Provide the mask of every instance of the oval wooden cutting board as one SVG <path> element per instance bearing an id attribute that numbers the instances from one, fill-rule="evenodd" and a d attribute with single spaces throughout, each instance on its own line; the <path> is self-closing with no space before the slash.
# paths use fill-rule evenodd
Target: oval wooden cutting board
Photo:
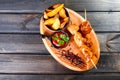
<path id="1" fill-rule="evenodd" d="M 80 54 L 82 58 L 83 56 L 80 52 L 79 48 L 78 47 L 75 43 L 73 37 L 71 37 L 69 42 L 67 46 L 65 48 L 59 49 L 54 48 L 51 44 L 50 40 L 46 38 L 44 39 L 42 39 L 45 46 L 50 53 L 59 63 L 68 68 L 75 71 L 86 71 L 92 69 L 94 67 L 95 67 L 92 63 L 92 62 L 87 63 L 90 65 L 86 68 L 82 68 L 82 69 L 77 66 L 76 66 L 72 64 L 71 63 L 70 61 L 61 56 L 61 51 L 64 50 L 69 50 L 74 53 Z M 90 31 L 91 40 L 94 44 L 92 46 L 93 51 L 95 56 L 94 56 L 91 58 L 96 66 L 96 64 L 97 64 L 100 57 L 100 48 L 98 40 L 96 35 L 93 29 L 92 29 L 91 33 Z M 72 24 L 80 25 L 81 23 L 81 22 L 85 21 L 85 19 L 77 13 L 76 12 L 72 10 L 67 8 L 68 14 L 69 12 L 70 19 L 72 22 Z M 40 32 L 41 34 L 52 35 L 50 34 L 54 33 L 47 29 L 43 23 L 43 17 L 42 15 L 40 22 Z M 85 60 L 84 57 L 83 59 Z"/>

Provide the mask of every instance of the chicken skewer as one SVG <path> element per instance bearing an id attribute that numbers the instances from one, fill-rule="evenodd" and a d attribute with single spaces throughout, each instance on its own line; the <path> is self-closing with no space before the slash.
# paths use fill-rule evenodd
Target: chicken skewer
<path id="1" fill-rule="evenodd" d="M 89 60 L 93 66 L 97 69 L 97 68 L 94 62 L 91 58 L 92 57 L 92 53 L 89 48 L 85 43 L 87 39 L 86 40 L 87 37 L 86 36 L 90 33 L 92 29 L 90 24 L 88 20 L 87 22 L 87 18 L 86 11 L 85 9 L 85 22 L 84 20 L 80 26 L 73 24 L 71 24 L 71 25 L 67 27 L 68 31 L 72 34 L 75 42 L 80 49 L 80 51 L 81 49 L 84 56 L 85 56 L 87 65 L 87 69 L 89 69 L 89 62 L 88 64 Z M 79 32 L 80 29 L 81 32 Z"/>
<path id="2" fill-rule="evenodd" d="M 92 59 L 90 59 L 90 60 L 95 68 L 97 69 L 97 67 Z M 87 16 L 86 9 L 84 9 L 85 13 L 85 14 L 84 17 L 85 15 L 85 20 L 87 20 Z"/>

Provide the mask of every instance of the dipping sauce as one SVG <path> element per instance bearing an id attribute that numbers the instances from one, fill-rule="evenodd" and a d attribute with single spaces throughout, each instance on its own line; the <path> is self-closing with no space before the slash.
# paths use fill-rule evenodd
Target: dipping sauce
<path id="1" fill-rule="evenodd" d="M 58 48 L 61 48 L 66 46 L 69 40 L 69 35 L 68 37 L 67 33 L 61 32 L 55 32 L 52 36 L 51 40 L 53 45 Z"/>

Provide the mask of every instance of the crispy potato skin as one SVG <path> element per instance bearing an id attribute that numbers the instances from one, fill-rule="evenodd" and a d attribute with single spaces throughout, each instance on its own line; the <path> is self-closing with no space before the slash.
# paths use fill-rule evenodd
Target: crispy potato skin
<path id="1" fill-rule="evenodd" d="M 64 28 L 68 22 L 69 21 L 69 17 L 66 10 L 65 11 L 64 4 L 56 4 L 52 6 L 45 10 L 44 14 L 43 18 L 44 16 L 44 24 L 49 28 L 53 30 L 58 30 L 59 28 L 59 30 Z"/>
<path id="2" fill-rule="evenodd" d="M 65 11 L 63 7 L 59 12 L 60 17 L 65 18 L 67 17 Z"/>
<path id="3" fill-rule="evenodd" d="M 57 8 L 56 8 L 49 12 L 47 14 L 48 17 L 52 17 L 56 15 L 64 6 L 64 4 L 59 5 Z"/>
<path id="4" fill-rule="evenodd" d="M 59 29 L 60 25 L 60 20 L 57 18 L 51 27 L 53 27 L 51 28 L 55 30 Z"/>
<path id="5" fill-rule="evenodd" d="M 44 21 L 45 26 L 46 25 L 52 25 L 55 21 L 57 19 L 53 18 L 50 18 Z"/>

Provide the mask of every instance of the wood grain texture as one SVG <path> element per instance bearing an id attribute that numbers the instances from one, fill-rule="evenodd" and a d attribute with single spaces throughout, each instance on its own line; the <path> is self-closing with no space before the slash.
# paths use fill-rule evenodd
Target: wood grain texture
<path id="1" fill-rule="evenodd" d="M 52 5 L 56 3 L 64 3 L 64 0 L 29 0 L 31 1 L 25 0 L 19 0 L 21 1 L 17 0 L 0 0 L 0 13 L 38 13 L 43 12 L 46 7 L 47 9 L 47 7 Z"/>
<path id="2" fill-rule="evenodd" d="M 39 33 L 39 25 L 40 23 L 39 24 L 40 17 L 43 15 L 41 14 L 0 14 L 0 33 Z M 105 12 L 88 12 L 87 14 L 89 22 L 90 21 L 93 28 L 96 32 L 119 32 L 120 30 L 120 12 L 115 12 L 111 13 Z M 78 13 L 84 17 L 84 13 L 80 12 Z"/>
<path id="3" fill-rule="evenodd" d="M 68 76 L 64 76 L 64 79 L 68 78 L 66 79 L 71 80 L 82 80 L 80 79 L 85 80 L 111 80 L 116 79 L 114 80 L 119 80 L 120 77 L 118 76 L 108 75 L 110 76 L 104 75 L 93 75 L 95 76 L 91 75 L 80 75 L 74 76 L 76 75 L 70 75 L 72 76 L 66 75 Z M 62 76 L 61 75 L 61 77 L 62 77 Z"/>
<path id="4" fill-rule="evenodd" d="M 44 46 L 43 41 L 42 43 L 41 37 L 38 33 L 38 35 L 30 34 L 0 34 L 0 53 L 48 53 L 48 52 Z"/>
<path id="5" fill-rule="evenodd" d="M 87 18 L 90 22 L 93 28 L 96 32 L 116 32 L 114 31 L 119 32 L 120 30 L 120 16 L 119 18 L 120 14 L 119 12 L 87 12 Z M 81 14 L 84 18 L 84 15 L 82 14 L 85 14 L 80 12 L 79 14 Z"/>
<path id="6" fill-rule="evenodd" d="M 89 75 L 15 75 L 11 74 L 13 75 L 0 75 L 0 79 L 3 80 L 17 80 L 15 79 L 20 80 L 81 80 L 82 79 L 87 80 L 91 80 L 89 79 L 94 80 L 105 80 L 103 79 L 108 80 L 113 80 L 113 79 L 115 80 L 119 80 L 120 79 L 119 74 L 113 74 L 115 75 L 111 74 L 110 76 L 106 75 L 91 75 L 93 74 Z"/>
<path id="7" fill-rule="evenodd" d="M 0 21 L 0 33 L 24 33 L 31 32 L 31 33 L 35 32 L 39 33 L 39 24 L 40 16 L 43 14 L 0 14 L 0 18 L 1 16 Z"/>
<path id="8" fill-rule="evenodd" d="M 49 54 L 49 53 L 45 47 L 42 40 L 41 41 L 41 36 L 38 34 L 0 34 L 0 53 L 34 53 L 45 54 Z M 97 36 L 100 43 L 100 46 L 101 52 L 120 52 L 120 33 L 97 33 Z"/>
<path id="9" fill-rule="evenodd" d="M 65 0 L 0 0 L 0 80 L 57 80 L 78 80 L 82 79 L 87 80 L 104 80 L 102 79 L 109 80 L 120 80 L 120 27 L 120 1 L 118 0 Z M 85 7 L 88 12 L 87 11 L 88 20 L 90 20 L 91 24 L 96 32 L 100 43 L 101 53 L 101 57 L 98 64 L 97 65 L 98 69 L 93 69 L 87 72 L 83 73 L 76 72 L 69 70 L 61 65 L 53 59 L 53 58 L 46 49 L 43 43 L 39 34 L 39 23 L 40 17 L 41 17 L 44 10 L 51 5 L 55 4 L 56 3 L 64 3 L 66 7 L 70 8 L 76 11 L 83 16 L 84 16 L 84 9 Z M 11 53 L 13 54 L 8 54 Z M 52 75 L 47 75 L 50 74 Z"/>
<path id="10" fill-rule="evenodd" d="M 0 50 L 1 52 L 0 53 L 19 53 L 19 52 L 21 53 L 25 52 L 26 53 L 35 53 L 33 52 L 42 53 L 49 53 L 46 50 L 46 49 L 43 44 L 40 44 L 39 40 L 41 40 L 40 36 L 39 35 L 39 22 L 41 15 L 42 14 L 0 14 L 0 33 L 3 33 L 1 34 L 0 35 L 1 36 L 0 41 L 1 45 L 0 46 L 1 49 Z M 97 35 L 100 42 L 101 47 L 101 51 L 106 52 L 110 52 L 108 51 L 115 52 L 120 52 L 119 47 L 120 49 L 119 42 L 119 37 L 119 33 L 115 33 L 115 32 L 119 32 L 120 30 L 119 12 L 108 13 L 106 12 L 89 12 L 87 13 L 88 17 L 88 20 L 90 20 L 91 24 L 96 32 L 98 32 Z M 112 37 L 113 37 L 117 37 L 113 40 L 112 43 L 107 38 L 112 35 Z M 20 39 L 25 41 L 30 44 L 27 44 L 27 45 L 18 41 L 19 37 Z M 8 33 L 19 34 L 17 35 L 13 35 Z M 35 43 L 32 43 L 32 41 L 36 41 L 36 45 Z M 80 12 L 81 15 L 84 16 L 83 13 Z M 22 35 L 23 35 L 25 36 L 20 38 Z M 112 32 L 113 33 L 108 33 L 108 32 Z M 13 40 L 12 44 L 10 41 L 12 41 Z M 8 35 L 5 35 L 6 33 Z M 29 35 L 30 33 L 31 35 L 31 36 Z M 4 48 L 5 50 L 5 51 L 3 50 Z M 103 16 L 105 17 L 100 17 Z M 5 34 L 3 34 L 4 32 Z M 21 32 L 22 34 L 21 36 Z M 4 44 L 3 42 L 4 40 Z M 112 19 L 109 19 L 110 18 Z M 113 19 L 115 20 L 112 20 Z M 33 39 L 30 39 L 31 38 Z"/>
<path id="11" fill-rule="evenodd" d="M 120 11 L 120 6 L 119 8 L 120 2 L 119 0 L 98 0 L 100 1 L 96 0 L 91 0 L 93 1 L 85 0 L 29 0 L 31 1 L 25 0 L 19 0 L 21 1 L 17 0 L 0 0 L 0 13 L 39 13 L 44 11 L 44 9 L 56 3 L 64 3 L 66 6 L 67 7 L 77 11 L 83 11 L 84 7 L 85 8 L 89 11 L 111 11 L 109 12 L 114 11 Z"/>
<path id="12" fill-rule="evenodd" d="M 119 0 L 113 0 L 115 1 L 111 0 L 98 0 L 100 1 L 96 0 L 91 0 L 93 1 L 89 0 L 67 0 L 66 3 L 67 7 L 68 7 L 77 11 L 83 11 L 84 7 L 85 8 L 89 11 L 111 11 L 109 12 L 114 11 L 120 11 L 120 6 L 119 8 L 120 2 Z"/>
<path id="13" fill-rule="evenodd" d="M 12 55 L 14 54 L 0 54 L 0 73 L 22 73 L 20 74 L 24 73 L 28 74 L 32 73 L 37 74 L 81 74 L 78 72 L 76 72 L 69 70 L 61 65 L 52 58 L 52 56 L 48 55 L 29 55 L 19 54 L 21 55 L 16 54 Z M 120 66 L 119 68 L 120 61 L 120 57 L 119 59 L 120 55 L 118 53 L 114 53 L 110 54 L 111 53 L 107 53 L 103 55 L 102 54 L 99 62 L 97 65 L 98 69 L 96 70 L 95 68 L 87 72 L 86 71 L 86 75 L 88 73 L 96 73 L 107 72 L 105 73 L 110 72 L 120 72 Z"/>

